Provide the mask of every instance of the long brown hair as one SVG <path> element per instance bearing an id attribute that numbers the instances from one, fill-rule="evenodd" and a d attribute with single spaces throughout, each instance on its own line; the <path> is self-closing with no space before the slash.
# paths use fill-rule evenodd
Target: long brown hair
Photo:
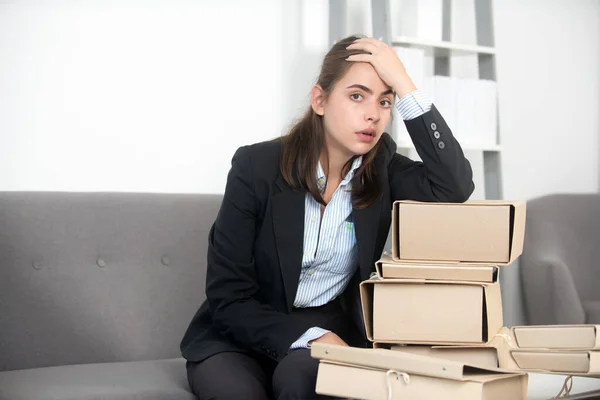
<path id="1" fill-rule="evenodd" d="M 288 185 L 294 189 L 305 188 L 321 205 L 326 205 L 317 185 L 317 166 L 320 155 L 325 145 L 324 130 L 322 116 L 315 113 L 310 105 L 299 121 L 295 123 L 289 131 L 282 139 L 282 151 L 280 161 L 280 168 L 282 176 Z M 325 56 L 317 82 L 322 88 L 327 99 L 337 83 L 345 74 L 353 63 L 345 60 L 348 55 L 366 53 L 360 50 L 347 50 L 346 47 L 361 36 L 350 36 L 336 43 Z M 363 158 L 361 166 L 356 170 L 352 182 L 353 207 L 360 209 L 365 208 L 376 202 L 381 195 L 381 188 L 377 181 L 374 160 L 379 145 L 379 141 Z M 348 173 L 356 156 L 348 161 L 342 169 L 342 178 Z"/>

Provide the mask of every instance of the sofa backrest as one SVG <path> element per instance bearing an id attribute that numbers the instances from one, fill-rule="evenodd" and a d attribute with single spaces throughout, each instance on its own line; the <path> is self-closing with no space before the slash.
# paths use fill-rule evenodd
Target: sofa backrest
<path id="1" fill-rule="evenodd" d="M 597 297 L 599 280 L 597 267 L 600 254 L 600 195 L 592 193 L 554 194 L 544 196 L 528 201 L 526 235 L 524 246 L 524 258 L 551 256 L 556 256 L 568 266 L 580 295 L 584 297 Z"/>
<path id="2" fill-rule="evenodd" d="M 597 267 L 600 254 L 600 194 L 550 194 L 527 201 L 527 219 L 523 254 L 520 261 L 521 275 L 529 324 L 584 323 L 583 316 L 578 316 L 569 311 L 569 320 L 558 319 L 559 310 L 570 310 L 573 305 L 567 304 L 567 300 L 577 296 L 579 301 L 600 300 L 598 289 L 600 278 Z M 566 273 L 572 280 L 572 285 L 566 281 L 561 281 L 561 273 Z M 559 265 L 565 265 L 563 272 Z"/>
<path id="3" fill-rule="evenodd" d="M 206 253 L 208 233 L 218 212 L 222 195 L 176 194 L 16 192 L 0 192 L 0 371 L 57 365 L 141 360 L 180 357 L 179 343 L 193 315 L 205 298 Z"/>

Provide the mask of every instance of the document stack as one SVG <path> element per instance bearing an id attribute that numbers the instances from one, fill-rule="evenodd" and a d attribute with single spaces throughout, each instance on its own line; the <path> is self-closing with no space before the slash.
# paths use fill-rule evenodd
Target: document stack
<path id="1" fill-rule="evenodd" d="M 418 398 L 439 398 L 474 399 L 488 398 L 495 389 L 512 399 L 526 398 L 527 375 L 520 371 L 508 372 L 499 368 L 497 349 L 489 345 L 504 338 L 501 293 L 498 279 L 500 268 L 508 265 L 522 254 L 525 222 L 525 202 L 471 201 L 464 203 L 428 203 L 409 201 L 394 202 L 392 217 L 392 253 L 376 263 L 376 275 L 361 284 L 360 291 L 366 334 L 375 349 L 325 348 L 319 346 L 313 349 L 313 356 L 321 360 L 317 392 L 331 395 L 370 399 L 382 398 L 384 391 L 390 399 Z M 341 376 L 346 376 L 345 385 L 336 384 Z M 450 349 L 460 349 L 461 356 L 453 355 Z M 448 350 L 441 356 L 436 348 Z M 356 394 L 346 393 L 350 385 Z"/>

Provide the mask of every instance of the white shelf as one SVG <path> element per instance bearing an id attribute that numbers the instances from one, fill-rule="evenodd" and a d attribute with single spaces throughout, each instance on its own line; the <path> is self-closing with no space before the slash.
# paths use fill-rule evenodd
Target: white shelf
<path id="1" fill-rule="evenodd" d="M 392 38 L 392 46 L 400 46 L 398 45 L 406 46 L 417 47 L 432 51 L 435 56 L 442 56 L 468 54 L 472 55 L 477 54 L 495 55 L 496 51 L 494 47 L 490 47 L 474 45 L 457 44 L 445 41 L 433 41 L 401 36 Z"/>
<path id="2" fill-rule="evenodd" d="M 503 146 L 499 145 L 479 145 L 475 144 L 461 143 L 461 148 L 464 150 L 472 150 L 488 152 L 501 152 Z M 396 144 L 398 148 L 407 149 L 415 149 L 413 142 L 400 141 Z"/>

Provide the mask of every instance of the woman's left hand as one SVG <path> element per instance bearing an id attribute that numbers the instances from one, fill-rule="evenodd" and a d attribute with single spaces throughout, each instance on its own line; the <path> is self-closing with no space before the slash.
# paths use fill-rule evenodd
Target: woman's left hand
<path id="1" fill-rule="evenodd" d="M 348 50 L 362 50 L 371 54 L 355 54 L 347 57 L 345 60 L 355 62 L 367 62 L 371 64 L 383 81 L 395 91 L 399 98 L 417 89 L 408 75 L 402 62 L 398 57 L 395 50 L 381 41 L 374 38 L 360 38 L 346 48 Z"/>

